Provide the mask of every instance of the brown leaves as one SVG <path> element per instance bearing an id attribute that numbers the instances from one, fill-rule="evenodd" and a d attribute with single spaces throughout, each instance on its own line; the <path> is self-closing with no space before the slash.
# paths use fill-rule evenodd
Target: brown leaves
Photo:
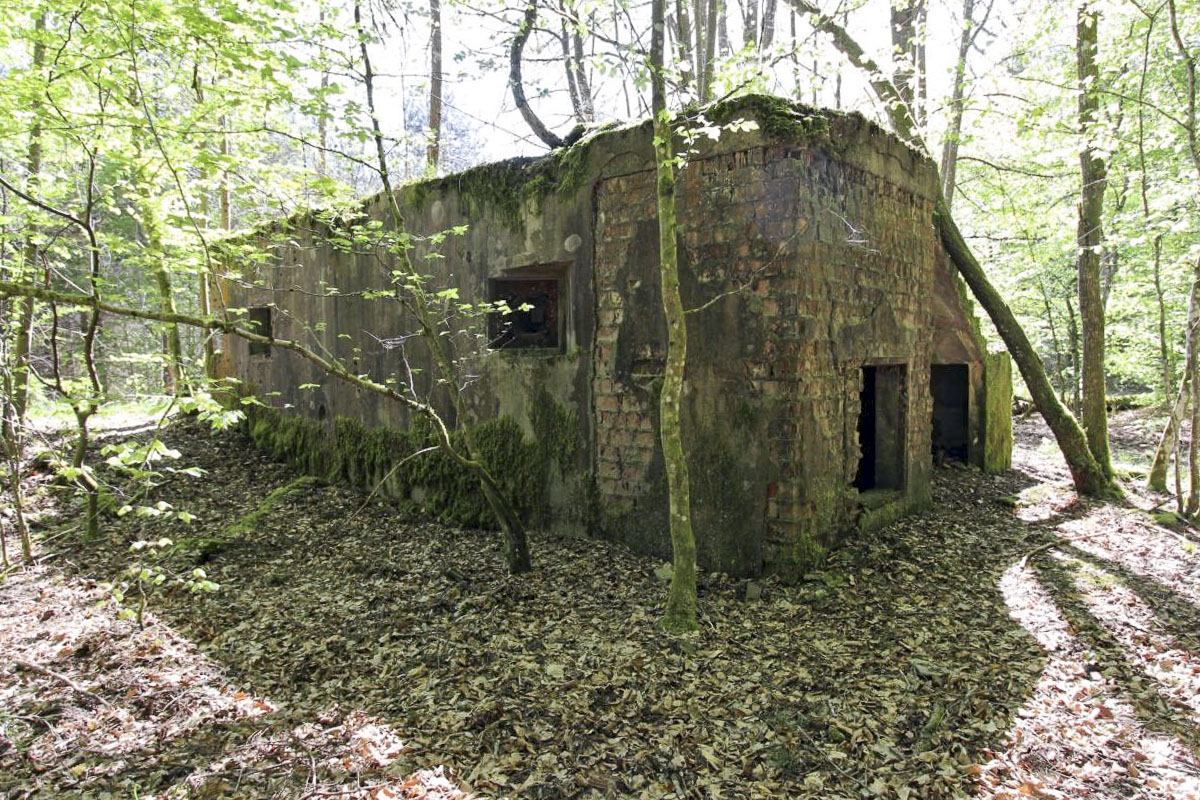
<path id="1" fill-rule="evenodd" d="M 744 602 L 742 582 L 711 574 L 701 575 L 702 634 L 685 638 L 664 637 L 655 627 L 662 591 L 653 562 L 600 541 L 536 539 L 537 572 L 515 580 L 500 570 L 494 535 L 398 519 L 392 507 L 361 507 L 362 495 L 321 487 L 279 508 L 252 534 L 207 564 L 224 591 L 204 599 L 165 597 L 157 613 L 204 644 L 210 663 L 162 626 L 143 639 L 61 638 L 48 653 L 61 660 L 84 659 L 105 684 L 134 691 L 122 699 L 145 730 L 158 729 L 149 766 L 138 775 L 148 785 L 229 794 L 236 774 L 263 795 L 461 798 L 467 790 L 508 797 L 677 797 L 957 798 L 978 790 L 995 797 L 1047 797 L 1079 787 L 1113 793 L 1136 785 L 1149 796 L 1183 785 L 1162 767 L 1181 754 L 1153 738 L 1135 739 L 1136 719 L 1094 669 L 1049 593 L 1014 573 L 1002 587 L 999 578 L 1029 550 L 1034 529 L 992 498 L 1035 485 L 1020 474 L 995 477 L 959 470 L 939 472 L 934 509 L 835 551 L 826 567 L 795 587 L 764 580 L 762 600 Z M 165 500 L 198 513 L 197 536 L 256 506 L 262 495 L 294 476 L 236 442 L 180 427 L 171 442 L 211 474 L 205 482 L 174 482 Z M 81 774 L 58 771 L 48 787 L 101 786 L 101 775 L 89 760 Z M 71 557 L 104 575 L 105 548 L 92 546 Z M 1163 673 L 1190 669 L 1184 654 L 1167 653 L 1157 666 Z M 1076 511 L 1047 489 L 1045 518 Z M 148 521 L 121 521 L 126 539 L 146 538 Z M 59 625 L 85 606 L 48 604 L 60 610 L 44 624 Z M 1044 776 L 1068 769 L 1079 781 L 1056 784 Z M 38 692 L 60 703 L 64 691 L 43 685 Z M 20 732 L 21 741 L 50 741 L 31 728 Z M 465 785 L 456 785 L 436 764 L 451 765 Z"/>

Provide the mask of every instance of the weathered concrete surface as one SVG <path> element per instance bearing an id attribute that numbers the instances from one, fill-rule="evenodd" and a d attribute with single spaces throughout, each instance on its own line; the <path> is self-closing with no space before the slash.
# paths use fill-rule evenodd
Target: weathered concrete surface
<path id="1" fill-rule="evenodd" d="M 702 564 L 743 576 L 769 571 L 795 575 L 819 558 L 842 534 L 927 504 L 931 458 L 931 363 L 967 365 L 971 461 L 996 467 L 1006 461 L 1000 407 L 1002 369 L 984 370 L 985 351 L 960 283 L 941 251 L 931 220 L 937 179 L 931 163 L 860 117 L 801 109 L 771 98 L 750 98 L 719 109 L 714 118 L 756 118 L 760 130 L 726 134 L 701 146 L 679 176 L 680 258 L 690 346 L 683 419 L 692 473 L 695 527 Z M 609 536 L 645 553 L 669 553 L 662 457 L 657 436 L 657 395 L 667 340 L 657 283 L 657 229 L 649 125 L 605 132 L 549 159 L 494 165 L 400 190 L 407 230 L 421 237 L 464 223 L 469 229 L 438 247 L 418 238 L 413 259 L 429 266 L 431 288 L 453 287 L 466 300 L 487 300 L 489 279 L 523 277 L 559 280 L 561 339 L 558 349 L 487 351 L 477 346 L 485 328 L 482 318 L 462 320 L 462 372 L 473 419 L 511 418 L 545 457 L 545 504 L 533 519 L 559 531 Z M 264 267 L 246 271 L 254 286 L 230 290 L 232 305 L 276 305 L 275 334 L 315 341 L 358 370 L 407 382 L 409 365 L 421 368 L 412 381 L 420 393 L 432 386 L 428 354 L 395 299 L 367 299 L 353 293 L 388 288 L 389 257 L 368 248 L 349 254 L 329 245 L 332 227 L 303 218 L 274 231 L 283 238 Z M 230 373 L 316 420 L 353 417 L 373 426 L 405 428 L 411 422 L 403 408 L 332 381 L 286 353 L 250 357 L 241 341 L 228 342 Z M 898 438 L 886 490 L 867 499 L 854 487 L 862 450 L 859 417 L 865 367 L 889 367 L 904 380 L 888 388 L 892 418 L 877 421 Z M 381 197 L 364 204 L 368 218 L 387 219 Z"/>

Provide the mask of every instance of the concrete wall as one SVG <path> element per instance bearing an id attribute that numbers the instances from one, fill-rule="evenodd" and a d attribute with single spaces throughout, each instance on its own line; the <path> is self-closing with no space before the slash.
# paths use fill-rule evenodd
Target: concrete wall
<path id="1" fill-rule="evenodd" d="M 759 119 L 759 131 L 731 133 L 701 146 L 679 177 L 680 258 L 685 305 L 697 309 L 689 318 L 689 368 L 683 419 L 692 468 L 693 510 L 702 564 L 737 574 L 796 573 L 814 562 L 846 530 L 869 527 L 927 502 L 930 464 L 930 363 L 968 363 L 982 405 L 983 353 L 958 281 L 941 253 L 931 222 L 937 180 L 931 163 L 860 117 L 792 110 L 779 101 L 751 99 L 723 113 Z M 546 464 L 546 508 L 539 521 L 551 528 L 613 537 L 644 553 L 669 554 L 662 458 L 657 437 L 657 399 L 666 341 L 658 284 L 656 207 L 648 125 L 605 133 L 547 160 L 495 165 L 402 190 L 407 230 L 422 236 L 469 222 L 469 230 L 440 246 L 438 259 L 422 258 L 433 246 L 419 242 L 413 256 L 436 274 L 436 287 L 456 287 L 464 299 L 486 299 L 489 277 L 559 276 L 565 339 L 557 351 L 497 351 L 466 361 L 464 372 L 478 376 L 466 393 L 476 419 L 512 418 L 543 451 L 568 453 Z M 323 243 L 332 231 L 307 219 L 274 231 L 284 237 L 270 266 L 247 274 L 262 285 L 230 291 L 233 305 L 277 304 L 275 335 L 304 337 L 373 375 L 406 377 L 398 342 L 412 327 L 394 300 L 368 300 L 351 293 L 387 286 L 388 260 L 377 253 L 345 254 Z M 252 358 L 241 341 L 229 342 L 228 370 L 259 390 L 278 390 L 274 403 L 323 420 L 348 415 L 378 426 L 405 427 L 410 420 L 398 405 L 332 381 L 285 352 Z M 904 365 L 904 385 L 895 390 L 898 428 L 900 488 L 863 497 L 854 485 L 860 454 L 858 429 L 864 366 Z M 426 367 L 416 382 L 428 388 L 428 357 L 419 341 L 404 340 L 409 363 Z M 559 448 L 564 425 L 576 431 L 579 447 Z M 380 197 L 363 208 L 370 218 L 387 219 Z M 467 328 L 482 335 L 479 319 Z"/>

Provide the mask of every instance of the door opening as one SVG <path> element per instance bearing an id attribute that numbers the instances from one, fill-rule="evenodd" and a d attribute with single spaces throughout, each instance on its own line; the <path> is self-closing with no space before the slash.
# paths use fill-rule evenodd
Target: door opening
<path id="1" fill-rule="evenodd" d="M 941 463 L 948 458 L 967 462 L 969 452 L 969 367 L 965 364 L 932 365 L 930 377 L 930 386 L 933 405 L 931 447 L 934 463 Z"/>
<path id="2" fill-rule="evenodd" d="M 905 416 L 907 401 L 905 365 L 870 365 L 862 367 L 862 385 L 858 426 L 860 458 L 854 485 L 861 492 L 876 490 L 899 490 L 904 488 Z"/>

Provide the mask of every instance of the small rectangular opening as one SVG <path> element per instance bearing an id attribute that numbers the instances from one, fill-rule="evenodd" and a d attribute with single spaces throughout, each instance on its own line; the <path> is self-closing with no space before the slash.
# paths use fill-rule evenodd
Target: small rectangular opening
<path id="1" fill-rule="evenodd" d="M 269 338 L 273 338 L 272 323 L 272 308 L 268 306 L 257 306 L 249 309 L 248 319 L 250 331 Z M 271 353 L 271 345 L 266 343 L 252 341 L 248 343 L 250 356 L 256 356 L 269 357 Z"/>
<path id="2" fill-rule="evenodd" d="M 488 316 L 489 346 L 494 349 L 536 348 L 559 349 L 560 342 L 559 280 L 554 278 L 516 279 L 503 278 L 489 280 L 489 302 L 505 302 L 509 313 L 494 312 Z"/>
<path id="3" fill-rule="evenodd" d="M 861 492 L 876 490 L 899 490 L 904 488 L 905 417 L 907 404 L 905 365 L 867 365 L 862 368 L 862 388 L 860 392 L 860 409 L 857 429 L 860 449 L 860 458 L 854 485 Z"/>
<path id="4" fill-rule="evenodd" d="M 935 463 L 940 463 L 948 458 L 966 462 L 969 453 L 969 369 L 967 364 L 937 364 L 931 366 L 930 385 L 933 404 L 931 447 Z"/>

